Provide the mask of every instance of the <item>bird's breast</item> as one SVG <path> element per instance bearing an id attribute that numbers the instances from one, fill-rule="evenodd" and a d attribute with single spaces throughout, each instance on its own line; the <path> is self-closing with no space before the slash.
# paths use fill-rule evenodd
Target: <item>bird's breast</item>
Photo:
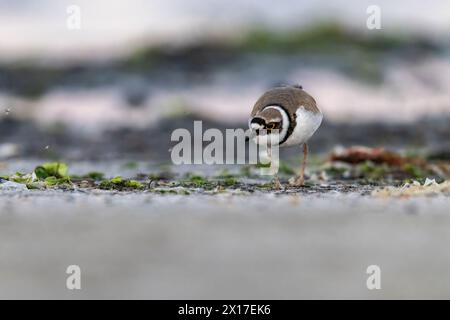
<path id="1" fill-rule="evenodd" d="M 295 122 L 294 127 L 291 134 L 281 146 L 289 146 L 298 145 L 306 142 L 315 132 L 319 127 L 322 121 L 323 117 L 322 113 L 318 112 L 312 112 L 308 110 L 301 106 L 295 113 Z"/>

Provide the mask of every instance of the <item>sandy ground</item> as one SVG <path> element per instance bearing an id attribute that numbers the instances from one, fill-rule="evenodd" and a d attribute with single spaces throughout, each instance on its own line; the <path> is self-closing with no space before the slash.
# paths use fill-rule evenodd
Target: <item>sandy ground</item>
<path id="1" fill-rule="evenodd" d="M 0 193 L 0 298 L 139 298 L 166 299 L 265 298 L 270 299 L 325 298 L 450 298 L 449 199 L 443 197 L 388 200 L 355 194 L 285 195 L 257 194 L 249 196 L 237 195 L 192 195 L 188 196 L 100 192 L 90 193 L 67 191 L 43 191 L 5 192 Z M 70 291 L 66 287 L 66 267 L 74 264 L 81 266 L 82 289 Z M 381 267 L 381 290 L 368 290 L 366 268 L 373 263 Z"/>

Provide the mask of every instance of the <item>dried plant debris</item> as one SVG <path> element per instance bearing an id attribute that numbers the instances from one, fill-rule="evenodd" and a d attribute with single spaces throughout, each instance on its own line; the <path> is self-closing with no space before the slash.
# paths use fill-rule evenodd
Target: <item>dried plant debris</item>
<path id="1" fill-rule="evenodd" d="M 362 163 L 368 161 L 378 164 L 385 164 L 393 166 L 400 166 L 408 162 L 404 157 L 403 157 L 393 152 L 385 150 L 384 148 L 371 148 L 360 146 L 355 146 L 346 149 L 342 148 L 336 148 L 331 155 L 330 160 L 333 161 L 338 161 L 353 164 L 357 164 Z"/>
<path id="2" fill-rule="evenodd" d="M 437 183 L 434 179 L 427 179 L 422 185 L 419 181 L 414 181 L 411 183 L 407 183 L 400 187 L 386 187 L 381 189 L 373 190 L 372 195 L 379 197 L 402 197 L 425 196 L 436 196 L 441 195 L 446 196 L 450 196 L 450 181 L 445 181 L 441 183 Z"/>
<path id="3" fill-rule="evenodd" d="M 390 151 L 383 148 L 371 148 L 360 146 L 355 146 L 346 149 L 338 148 L 331 154 L 330 159 L 331 163 L 345 163 L 358 168 L 362 175 L 375 178 L 381 178 L 386 175 L 389 174 L 405 175 L 414 178 L 425 178 L 428 171 L 428 165 L 425 160 L 416 156 L 403 156 L 396 152 Z"/>
<path id="4" fill-rule="evenodd" d="M 331 155 L 328 162 L 322 168 L 329 177 L 335 179 L 365 179 L 373 182 L 386 180 L 392 182 L 403 181 L 407 179 L 415 179 L 424 181 L 427 177 L 431 177 L 442 180 L 448 178 L 450 172 L 446 164 L 427 161 L 417 156 L 403 156 L 398 153 L 381 148 L 372 148 L 357 146 L 345 149 L 343 148 L 337 148 Z"/>

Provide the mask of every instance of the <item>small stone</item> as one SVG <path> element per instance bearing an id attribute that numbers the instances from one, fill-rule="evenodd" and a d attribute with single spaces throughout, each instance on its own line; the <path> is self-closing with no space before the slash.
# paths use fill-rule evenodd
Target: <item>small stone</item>
<path id="1" fill-rule="evenodd" d="M 13 182 L 1 179 L 0 180 L 0 190 L 5 191 L 21 191 L 28 190 L 28 188 L 26 186 L 26 185 Z"/>
<path id="2" fill-rule="evenodd" d="M 425 182 L 424 182 L 423 186 L 426 187 L 433 185 L 437 185 L 436 181 L 434 180 L 436 179 L 432 179 L 426 178 Z"/>
<path id="3" fill-rule="evenodd" d="M 80 188 L 87 188 L 92 187 L 92 183 L 86 180 L 82 180 L 79 185 Z"/>

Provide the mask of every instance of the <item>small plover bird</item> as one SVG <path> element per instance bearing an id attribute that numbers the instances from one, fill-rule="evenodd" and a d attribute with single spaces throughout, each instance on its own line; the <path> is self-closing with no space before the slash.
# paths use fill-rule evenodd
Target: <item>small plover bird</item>
<path id="1" fill-rule="evenodd" d="M 323 116 L 321 112 L 318 108 L 314 99 L 299 86 L 283 86 L 271 89 L 263 94 L 257 101 L 253 108 L 249 121 L 249 125 L 256 143 L 267 143 L 267 139 L 272 139 L 281 147 L 290 146 L 303 146 L 303 159 L 299 174 L 291 183 L 293 186 L 304 186 L 304 174 L 308 152 L 308 148 L 307 141 L 315 132 L 321 124 Z M 278 189 L 280 185 L 277 175 L 275 182 Z M 266 139 L 261 139 L 266 134 Z"/>

